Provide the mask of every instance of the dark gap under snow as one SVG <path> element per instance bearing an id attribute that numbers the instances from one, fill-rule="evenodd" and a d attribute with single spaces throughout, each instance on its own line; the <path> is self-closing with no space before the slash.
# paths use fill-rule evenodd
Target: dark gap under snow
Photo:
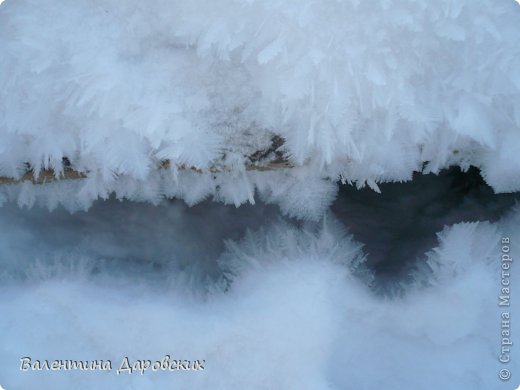
<path id="1" fill-rule="evenodd" d="M 367 255 L 367 265 L 375 271 L 376 280 L 380 284 L 391 283 L 397 280 L 406 280 L 417 259 L 425 258 L 425 252 L 437 245 L 437 233 L 442 231 L 445 226 L 463 222 L 487 221 L 494 222 L 503 216 L 520 198 L 520 194 L 516 193 L 497 194 L 486 184 L 477 168 L 473 167 L 466 171 L 454 166 L 437 174 L 415 174 L 410 182 L 379 184 L 380 194 L 367 187 L 359 189 L 351 185 L 341 185 L 338 196 L 331 209 L 335 216 L 348 227 L 354 238 L 364 244 L 364 251 Z"/>
<path id="2" fill-rule="evenodd" d="M 127 273 L 134 269 L 134 275 L 151 274 L 163 279 L 169 275 L 190 275 L 191 285 L 196 288 L 217 282 L 223 273 L 218 258 L 225 250 L 225 240 L 237 242 L 244 237 L 246 230 L 254 231 L 265 228 L 282 219 L 291 225 L 300 226 L 301 222 L 283 217 L 277 207 L 259 202 L 237 208 L 208 200 L 190 208 L 178 200 L 164 201 L 158 205 L 110 199 L 97 201 L 88 212 L 70 213 L 60 208 L 51 212 L 41 208 L 21 209 L 15 206 L 2 208 L 0 212 L 3 221 L 17 221 L 14 228 L 24 230 L 24 234 L 12 237 L 6 232 L 3 237 L 5 241 L 15 240 L 3 246 L 9 248 L 3 256 L 18 260 L 7 262 L 8 278 L 16 277 L 23 269 L 22 276 L 37 262 L 58 257 L 78 259 L 84 253 L 102 265 L 88 263 L 92 273 L 98 273 L 100 269 Z M 464 173 L 456 167 L 438 174 L 415 175 L 410 182 L 380 184 L 380 195 L 369 188 L 358 189 L 350 185 L 340 185 L 339 193 L 331 208 L 332 213 L 363 246 L 367 266 L 375 275 L 374 286 L 384 288 L 407 281 L 418 260 L 424 260 L 426 252 L 437 245 L 437 235 L 445 226 L 461 222 L 484 221 L 497 221 L 520 198 L 518 194 L 496 194 L 484 181 L 475 167 Z"/>

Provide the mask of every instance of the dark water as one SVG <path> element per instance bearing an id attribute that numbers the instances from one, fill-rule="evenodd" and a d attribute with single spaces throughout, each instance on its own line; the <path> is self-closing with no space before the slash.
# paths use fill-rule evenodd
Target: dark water
<path id="1" fill-rule="evenodd" d="M 439 175 L 429 174 L 416 174 L 411 182 L 380 184 L 381 194 L 367 188 L 359 190 L 350 185 L 341 185 L 338 197 L 332 207 L 333 213 L 346 225 L 357 240 L 363 243 L 369 266 L 376 272 L 376 279 L 383 283 L 387 281 L 406 278 L 417 259 L 421 260 L 425 252 L 435 246 L 437 242 L 436 233 L 442 230 L 444 226 L 460 222 L 483 221 L 495 221 L 505 214 L 520 198 L 520 193 L 508 194 L 496 194 L 484 181 L 475 167 L 463 173 L 458 167 L 443 171 Z"/>
<path id="2" fill-rule="evenodd" d="M 282 217 L 277 207 L 259 202 L 254 205 L 243 205 L 237 208 L 208 200 L 190 208 L 178 200 L 166 201 L 157 206 L 129 201 L 120 202 L 113 198 L 107 201 L 97 201 L 89 211 L 71 214 L 60 208 L 52 212 L 36 207 L 30 210 L 21 209 L 15 204 L 0 208 L 0 222 L 12 221 L 21 232 L 9 238 L 7 232 L 3 234 L 7 252 L 0 250 L 0 260 L 11 259 L 8 263 L 19 268 L 21 259 L 33 259 L 57 252 L 68 251 L 123 264 L 150 264 L 159 268 L 170 267 L 177 271 L 192 269 L 203 279 L 218 279 L 220 274 L 217 258 L 225 249 L 224 240 L 240 240 L 247 229 L 254 230 L 274 223 Z M 440 232 L 445 226 L 465 221 L 495 221 L 505 214 L 520 197 L 520 193 L 512 194 L 496 194 L 481 178 L 477 169 L 473 168 L 466 173 L 454 168 L 437 175 L 416 175 L 411 182 L 381 184 L 381 195 L 368 188 L 359 190 L 350 185 L 341 185 L 338 196 L 330 210 L 348 228 L 356 240 L 364 244 L 368 267 L 375 272 L 375 285 L 381 287 L 390 286 L 406 281 L 409 273 L 425 256 L 425 252 L 437 245 L 436 233 Z M 298 226 L 302 221 L 288 220 Z"/>

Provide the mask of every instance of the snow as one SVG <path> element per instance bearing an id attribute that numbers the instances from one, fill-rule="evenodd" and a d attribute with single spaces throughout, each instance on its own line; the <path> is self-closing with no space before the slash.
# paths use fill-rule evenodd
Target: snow
<path id="1" fill-rule="evenodd" d="M 511 0 L 496 1 L 478 0 L 218 0 L 212 1 L 0 0 L 0 177 L 21 177 L 30 165 L 36 174 L 49 169 L 62 174 L 64 157 L 87 178 L 0 186 L 0 382 L 6 389 L 43 387 L 56 389 L 259 388 L 288 389 L 511 389 L 510 383 L 499 382 L 500 312 L 499 306 L 501 237 L 510 237 L 513 257 L 520 253 L 520 207 L 513 197 L 494 198 L 483 190 L 475 195 L 443 184 L 399 189 L 392 205 L 380 208 L 374 199 L 389 192 L 386 182 L 410 181 L 415 172 L 437 174 L 449 166 L 476 167 L 495 192 L 520 192 L 520 8 Z M 152 372 L 116 375 L 123 358 L 161 360 L 165 355 L 206 362 L 204 372 Z M 39 359 L 112 360 L 113 372 L 21 372 L 20 357 Z M 292 168 L 251 171 L 251 155 L 264 156 L 253 164 L 270 163 L 281 152 Z M 385 281 L 377 271 L 398 263 L 406 273 Z M 347 190 L 356 194 L 338 208 L 338 182 L 354 184 Z M 518 285 L 520 273 L 513 264 L 510 284 Z M 514 357 L 507 368 L 520 373 L 520 360 Z M 279 138 L 285 141 L 275 153 L 271 146 Z M 510 312 L 518 312 L 518 301 L 512 298 Z"/>
<path id="2" fill-rule="evenodd" d="M 235 209 L 209 202 L 190 208 L 178 202 L 153 205 L 113 200 L 95 203 L 89 211 L 71 215 L 61 208 L 51 213 L 37 206 L 28 212 L 11 203 L 0 209 L 1 296 L 0 307 L 0 378 L 5 389 L 43 387 L 60 389 L 73 388 L 149 389 L 178 387 L 199 389 L 214 388 L 340 389 L 345 388 L 504 389 L 495 373 L 502 367 L 496 358 L 500 344 L 498 294 L 500 283 L 500 237 L 510 236 L 512 254 L 520 252 L 520 213 L 517 206 L 496 223 L 480 222 L 454 224 L 439 232 L 437 245 L 429 253 L 425 267 L 417 270 L 401 296 L 383 297 L 373 292 L 374 277 L 364 262 L 363 248 L 330 213 L 323 222 L 299 224 L 290 219 L 281 219 L 275 208 L 261 204 Z M 206 359 L 204 372 L 151 372 L 116 375 L 123 358 L 160 360 L 167 354 L 182 359 Z M 21 356 L 37 359 L 111 359 L 112 372 L 48 371 L 19 371 Z M 511 286 L 519 283 L 517 268 L 512 265 Z M 508 368 L 517 373 L 520 366 L 514 356 Z M 518 312 L 518 300 L 511 300 L 510 312 Z"/>
<path id="3" fill-rule="evenodd" d="M 409 180 L 414 171 L 436 172 L 450 165 L 481 167 L 489 184 L 498 192 L 519 191 L 520 158 L 513 151 L 520 147 L 519 21 L 520 9 L 513 1 L 490 2 L 485 0 L 393 1 L 240 1 L 236 0 L 163 2 L 159 0 L 114 2 L 98 1 L 8 0 L 0 10 L 0 176 L 18 177 L 28 162 L 37 171 L 47 167 L 61 171 L 62 157 L 68 157 L 76 169 L 87 172 L 90 178 L 74 189 L 78 209 L 89 207 L 96 198 L 112 191 L 127 198 L 154 201 L 173 193 L 191 203 L 210 197 L 237 205 L 254 201 L 255 192 L 262 198 L 260 179 L 244 170 L 247 155 L 268 148 L 271 133 L 285 138 L 285 156 L 302 169 L 299 179 L 285 172 L 270 175 L 269 181 L 283 184 L 288 175 L 307 189 L 309 199 L 320 199 L 323 192 L 333 196 L 334 190 L 329 183 L 341 179 L 377 189 L 378 182 Z M 233 172 L 217 183 L 211 177 L 199 179 L 205 183 L 198 196 L 182 182 L 157 180 L 156 165 L 168 158 L 174 171 L 178 167 L 193 167 L 206 172 L 217 165 Z M 288 185 L 277 199 L 284 204 L 294 203 Z M 314 219 L 299 208 L 286 213 Z M 320 203 L 311 209 L 324 210 Z M 55 192 L 45 191 L 50 198 Z"/>

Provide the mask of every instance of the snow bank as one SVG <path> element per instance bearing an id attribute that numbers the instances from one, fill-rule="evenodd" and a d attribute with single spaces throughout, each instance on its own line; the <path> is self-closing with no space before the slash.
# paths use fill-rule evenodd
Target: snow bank
<path id="1" fill-rule="evenodd" d="M 520 211 L 516 209 L 498 223 L 463 223 L 448 227 L 439 234 L 439 245 L 429 253 L 427 263 L 414 277 L 402 297 L 384 298 L 371 292 L 372 274 L 364 267 L 362 249 L 329 214 L 325 222 L 297 227 L 288 221 L 278 220 L 273 208 L 260 206 L 236 210 L 210 204 L 190 209 L 177 203 L 155 206 L 113 201 L 95 204 L 89 212 L 72 216 L 61 209 L 50 214 L 36 207 L 29 212 L 12 205 L 0 209 L 0 259 L 3 265 L 0 277 L 0 382 L 6 389 L 53 388 L 155 389 L 176 387 L 200 389 L 214 388 L 339 389 L 502 389 L 497 375 L 500 340 L 498 293 L 500 285 L 500 237 L 510 236 L 512 255 L 520 253 Z M 123 358 L 160 360 L 167 354 L 180 359 L 205 359 L 204 372 L 151 372 L 116 375 Z M 112 372 L 48 371 L 19 371 L 21 356 L 37 359 L 112 360 Z M 258 223 L 259 215 L 267 215 L 263 226 L 244 235 L 244 228 Z M 511 285 L 520 283 L 518 267 L 512 266 Z M 519 373 L 520 360 L 513 358 L 508 368 Z M 518 300 L 512 300 L 511 312 L 518 312 Z M 226 218 L 227 224 L 217 223 L 219 216 Z M 223 237 L 229 237 L 225 249 L 221 244 Z"/>
<path id="2" fill-rule="evenodd" d="M 37 185 L 0 185 L 0 385 L 8 388 L 188 388 L 363 389 L 499 389 L 500 312 L 496 302 L 500 286 L 500 236 L 510 236 L 512 253 L 520 253 L 520 212 L 517 208 L 498 222 L 460 223 L 439 232 L 437 245 L 403 285 L 402 296 L 383 297 L 373 292 L 377 280 L 366 265 L 363 249 L 327 211 L 336 195 L 338 179 L 378 190 L 378 182 L 410 180 L 413 171 L 434 172 L 451 165 L 476 166 L 496 192 L 520 191 L 520 8 L 513 0 L 491 1 L 482 0 L 206 1 L 8 0 L 0 5 L 0 177 L 20 177 L 30 165 L 36 174 L 47 168 L 62 173 L 64 157 L 88 178 Z M 123 358 L 159 360 L 168 354 L 181 359 L 205 359 L 203 372 L 115 375 Z M 20 372 L 20 357 L 37 359 L 112 360 L 113 372 Z M 275 136 L 285 139 L 281 150 L 294 168 L 263 172 L 246 170 L 250 156 L 270 149 Z M 256 205 L 235 210 L 210 203 L 188 208 L 209 198 L 237 206 L 260 199 Z M 164 202 L 164 197 L 183 199 L 188 206 Z M 520 284 L 518 269 L 511 269 L 511 284 Z M 520 359 L 513 359 L 508 368 L 520 373 Z M 284 218 L 269 204 L 280 204 Z M 168 159 L 169 169 L 156 169 Z M 519 311 L 516 299 L 510 311 Z"/>
<path id="3" fill-rule="evenodd" d="M 162 196 L 177 196 L 193 203 L 210 196 L 236 205 L 253 200 L 256 190 L 262 197 L 285 205 L 287 213 L 313 218 L 327 208 L 318 203 L 308 215 L 298 206 L 292 211 L 295 190 L 305 187 L 309 204 L 334 193 L 333 182 L 339 178 L 377 189 L 377 182 L 409 180 L 414 170 L 436 171 L 450 165 L 481 167 L 486 180 L 497 192 L 520 191 L 520 158 L 516 152 L 520 145 L 520 7 L 513 1 L 464 0 L 282 1 L 197 0 L 193 1 L 130 0 L 123 2 L 97 1 L 7 0 L 0 9 L 0 176 L 19 176 L 28 162 L 37 172 L 46 166 L 60 172 L 64 155 L 77 169 L 88 173 L 89 179 L 73 190 L 81 208 L 89 206 L 94 199 L 112 191 L 129 198 L 155 201 Z M 284 152 L 293 164 L 304 166 L 299 173 L 271 173 L 267 181 L 243 170 L 248 156 L 267 147 L 273 133 L 285 138 Z M 175 181 L 171 176 L 161 180 L 154 167 L 164 158 L 171 161 L 175 178 L 175 167 L 193 167 L 203 170 L 219 165 L 232 171 L 222 176 Z M 22 200 L 32 196 L 27 188 L 18 193 Z M 50 191 L 48 202 L 56 203 L 55 193 Z"/>

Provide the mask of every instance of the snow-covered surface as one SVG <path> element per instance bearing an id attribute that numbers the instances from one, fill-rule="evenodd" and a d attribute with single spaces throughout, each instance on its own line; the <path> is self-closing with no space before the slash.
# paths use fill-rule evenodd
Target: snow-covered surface
<path id="1" fill-rule="evenodd" d="M 500 346 L 500 312 L 497 301 L 500 285 L 500 237 L 510 236 L 512 254 L 520 254 L 520 210 L 514 209 L 498 223 L 460 223 L 442 230 L 437 247 L 428 254 L 428 266 L 417 272 L 401 297 L 385 298 L 375 295 L 368 286 L 374 280 L 363 264 L 363 250 L 331 214 L 322 223 L 299 226 L 277 218 L 276 208 L 260 205 L 236 209 L 207 202 L 191 209 L 179 202 L 155 205 L 113 201 L 96 203 L 88 212 L 71 215 L 62 209 L 50 213 L 44 209 L 21 210 L 14 203 L 0 208 L 0 297 L 0 383 L 7 389 L 51 388 L 56 389 L 166 389 L 175 388 L 206 389 L 435 389 L 471 390 L 511 389 L 511 383 L 502 385 L 496 374 L 501 367 L 497 357 Z M 183 359 L 206 359 L 204 372 L 151 372 L 116 375 L 123 358 L 159 360 L 167 354 Z M 19 371 L 21 356 L 39 359 L 113 360 L 113 372 L 49 371 Z M 512 264 L 511 286 L 520 285 L 518 267 Z M 514 373 L 520 372 L 520 361 L 515 354 L 508 368 Z M 518 313 L 518 299 L 512 299 L 511 313 Z M 245 227 L 253 229 L 244 236 Z"/>
<path id="2" fill-rule="evenodd" d="M 499 389 L 500 312 L 497 303 L 500 285 L 500 236 L 510 236 L 512 254 L 520 253 L 520 211 L 517 205 L 498 221 L 490 222 L 499 205 L 491 204 L 479 223 L 463 223 L 479 199 L 447 203 L 448 213 L 426 187 L 401 195 L 391 209 L 407 208 L 396 216 L 388 209 L 375 209 L 367 198 L 347 206 L 342 219 L 396 261 L 414 261 L 413 251 L 385 251 L 387 241 L 409 241 L 412 248 L 428 249 L 395 296 L 381 296 L 364 248 L 329 211 L 341 179 L 377 190 L 380 182 L 410 180 L 414 171 L 435 172 L 450 165 L 477 166 L 496 192 L 520 191 L 520 7 L 512 0 L 301 0 L 144 0 L 0 0 L 0 176 L 19 177 L 28 168 L 61 170 L 64 156 L 88 178 L 38 185 L 0 185 L 0 385 L 5 388 L 102 389 L 212 388 L 237 389 Z M 206 359 L 204 372 L 115 375 L 123 358 L 159 360 L 167 354 L 184 359 Z M 113 360 L 114 372 L 20 372 L 20 357 L 29 355 L 36 359 Z M 286 139 L 282 150 L 295 168 L 264 172 L 246 170 L 247 156 L 270 148 L 274 134 Z M 435 249 L 412 235 L 434 229 L 439 233 Z M 408 224 L 402 236 L 393 236 L 396 218 Z M 511 286 L 520 285 L 518 266 L 511 270 Z M 514 356 L 508 368 L 517 376 L 520 360 Z M 241 207 L 237 209 L 204 200 L 208 198 Z M 156 169 L 162 160 L 170 160 L 170 169 Z M 518 313 L 518 299 L 512 299 L 511 312 Z"/>
<path id="3" fill-rule="evenodd" d="M 251 201 L 256 191 L 263 192 L 256 176 L 243 172 L 245 155 L 268 146 L 272 133 L 285 137 L 285 154 L 295 164 L 304 166 L 301 174 L 281 173 L 270 175 L 269 182 L 284 189 L 272 196 L 287 206 L 295 201 L 293 188 L 283 184 L 288 180 L 305 181 L 306 192 L 333 193 L 334 189 L 321 178 L 335 182 L 339 177 L 376 188 L 376 182 L 408 180 L 414 170 L 436 171 L 451 164 L 480 166 L 488 183 L 497 191 L 520 191 L 520 60 L 520 7 L 513 0 L 493 1 L 486 0 L 262 1 L 217 0 L 173 1 L 149 0 L 107 1 L 7 0 L 0 9 L 0 176 L 18 176 L 29 162 L 37 171 L 45 166 L 61 171 L 62 157 L 67 156 L 75 168 L 88 172 L 90 178 L 74 189 L 80 207 L 87 207 L 100 195 L 113 191 L 123 196 L 155 201 L 159 196 L 174 194 L 191 202 L 210 196 L 235 204 Z M 174 166 L 192 166 L 203 170 L 215 165 L 227 166 L 233 172 L 214 181 L 208 174 L 194 194 L 190 181 L 167 179 L 166 190 L 154 170 L 160 160 L 169 158 Z"/>

